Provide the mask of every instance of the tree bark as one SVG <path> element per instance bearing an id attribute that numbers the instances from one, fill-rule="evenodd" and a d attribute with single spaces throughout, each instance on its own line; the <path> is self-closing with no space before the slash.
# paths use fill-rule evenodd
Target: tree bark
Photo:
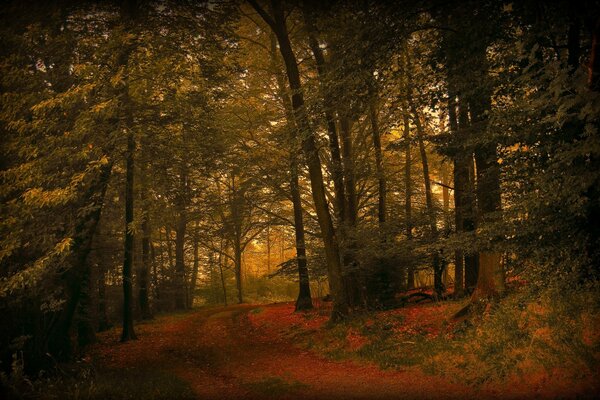
<path id="1" fill-rule="evenodd" d="M 148 205 L 149 200 L 147 194 L 147 179 L 145 166 L 140 169 L 141 177 L 141 185 L 140 190 L 142 207 L 144 208 L 142 219 L 142 261 L 137 275 L 138 279 L 138 298 L 141 316 L 142 319 L 152 319 L 152 314 L 150 309 L 149 292 L 150 259 L 151 261 L 150 252 L 151 229 Z"/>
<path id="2" fill-rule="evenodd" d="M 500 211 L 501 205 L 500 170 L 496 149 L 496 143 L 491 142 L 477 146 L 475 153 L 477 184 L 477 196 L 478 212 L 481 220 L 491 222 L 493 213 Z M 500 254 L 490 249 L 486 249 L 479 254 L 479 263 L 477 285 L 473 295 L 473 300 L 496 297 L 503 294 L 505 290 L 505 282 L 504 271 Z M 491 109 L 491 94 L 486 88 L 487 72 L 483 72 L 481 76 L 477 75 L 481 81 L 477 91 L 477 95 L 472 96 L 469 103 L 471 113 L 472 127 L 482 134 L 486 131 L 488 120 L 488 114 Z M 485 48 L 475 55 L 482 60 L 476 64 L 486 65 L 485 58 Z"/>
<path id="3" fill-rule="evenodd" d="M 404 176 L 405 192 L 405 213 L 406 235 L 408 241 L 412 240 L 412 179 L 411 174 L 412 164 L 410 140 L 410 127 L 408 110 L 406 106 L 403 113 L 403 119 L 404 127 L 403 138 L 405 142 L 405 172 Z M 410 264 L 407 269 L 407 276 L 406 287 L 408 291 L 415 287 L 414 274 L 414 269 L 412 264 Z"/>
<path id="4" fill-rule="evenodd" d="M 456 155 L 453 160 L 454 197 L 455 213 L 455 228 L 456 232 L 461 232 L 464 230 L 463 221 L 463 191 L 465 190 L 464 183 L 461 179 L 460 168 L 458 157 Z M 454 279 L 454 297 L 459 298 L 464 296 L 464 278 L 463 274 L 464 268 L 464 255 L 462 250 L 456 249 L 454 257 L 455 268 Z M 458 135 L 458 124 L 456 108 L 456 94 L 450 89 L 448 103 L 448 111 L 450 132 L 455 139 Z"/>
<path id="5" fill-rule="evenodd" d="M 325 59 L 317 37 L 312 14 L 310 10 L 303 10 L 304 21 L 308 35 L 308 42 L 315 61 L 320 83 L 319 85 L 324 105 L 324 111 L 332 163 L 331 174 L 334 185 L 335 199 L 335 208 L 339 222 L 342 223 L 346 220 L 346 193 L 344 183 L 343 168 L 339 142 L 334 113 L 334 101 L 327 84 L 328 77 L 327 76 Z"/>
<path id="6" fill-rule="evenodd" d="M 424 131 L 417 111 L 413 103 L 411 104 L 414 120 L 417 130 L 417 137 L 422 163 L 426 199 L 426 203 L 432 240 L 434 241 L 438 239 L 438 235 L 437 222 L 433 203 L 433 199 L 429 169 L 429 165 L 426 151 L 423 139 Z M 434 275 L 434 292 L 439 297 L 443 296 L 445 289 L 443 283 L 443 274 L 444 266 L 438 252 L 434 251 L 432 260 Z"/>
<path id="7" fill-rule="evenodd" d="M 381 227 L 386 221 L 386 180 L 383 162 L 383 158 L 381 146 L 381 136 L 379 128 L 377 110 L 374 99 L 369 105 L 369 112 L 375 157 L 377 178 L 378 180 L 378 220 Z"/>
<path id="8" fill-rule="evenodd" d="M 193 265 L 191 277 L 188 287 L 189 290 L 187 307 L 190 309 L 194 306 L 195 292 L 198 278 L 199 268 L 199 251 L 198 224 L 198 220 L 196 220 L 193 237 Z"/>
<path id="9" fill-rule="evenodd" d="M 175 245 L 175 307 L 180 310 L 186 308 L 187 304 L 187 290 L 185 282 L 185 240 L 187 220 L 187 214 L 185 196 L 187 181 L 185 170 L 183 167 L 180 176 L 180 184 L 177 205 L 177 219 Z"/>
<path id="10" fill-rule="evenodd" d="M 123 84 L 121 96 L 121 118 L 127 133 L 126 166 L 125 209 L 125 225 L 124 258 L 122 273 L 123 285 L 123 327 L 120 341 L 125 342 L 136 338 L 133 323 L 133 294 L 132 275 L 134 251 L 134 233 L 132 224 L 134 220 L 134 168 L 134 158 L 136 146 L 133 125 L 133 109 L 129 95 L 128 66 L 130 56 L 134 50 L 134 46 L 126 41 L 130 39 L 125 39 L 118 61 L 118 66 L 124 71 Z M 137 0 L 124 0 L 121 5 L 121 19 L 125 26 L 125 32 L 130 32 L 137 13 Z"/>
<path id="11" fill-rule="evenodd" d="M 271 55 L 279 89 L 279 95 L 283 104 L 286 115 L 286 119 L 290 135 L 290 139 L 293 147 L 290 153 L 290 187 L 294 216 L 294 224 L 296 244 L 296 257 L 298 269 L 299 281 L 299 292 L 295 306 L 296 311 L 313 309 L 306 253 L 304 223 L 299 182 L 298 163 L 298 152 L 302 150 L 297 146 L 298 140 L 297 128 L 294 120 L 293 109 L 290 99 L 286 91 L 286 86 L 277 61 L 276 52 L 276 38 L 273 34 L 271 37 Z M 268 237 L 268 251 L 270 257 L 270 241 Z"/>
<path id="12" fill-rule="evenodd" d="M 125 342 L 136 338 L 133 323 L 133 300 L 132 295 L 133 291 L 132 278 L 132 274 L 134 250 L 134 233 L 132 224 L 134 220 L 134 163 L 135 141 L 133 131 L 130 126 L 128 131 L 127 138 L 126 169 L 125 208 L 125 227 L 124 258 L 122 275 L 123 283 L 123 325 L 121 341 Z"/>

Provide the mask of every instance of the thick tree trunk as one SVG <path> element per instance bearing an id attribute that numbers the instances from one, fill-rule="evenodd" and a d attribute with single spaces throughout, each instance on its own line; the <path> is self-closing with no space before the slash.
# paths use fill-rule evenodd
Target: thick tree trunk
<path id="1" fill-rule="evenodd" d="M 129 93 L 128 70 L 129 58 L 134 49 L 133 45 L 124 42 L 118 61 L 118 66 L 123 69 L 124 73 L 123 81 L 125 82 L 121 95 L 122 118 L 127 132 L 126 167 L 125 200 L 125 225 L 124 258 L 122 273 L 123 285 L 123 323 L 121 341 L 125 342 L 136 338 L 133 323 L 133 288 L 132 275 L 134 251 L 134 233 L 132 224 L 134 220 L 134 175 L 135 171 L 134 158 L 136 147 L 133 125 L 133 111 Z M 135 19 L 138 5 L 136 0 L 126 0 L 121 3 L 121 18 L 126 28 L 126 32 L 130 31 L 132 23 Z"/>
<path id="2" fill-rule="evenodd" d="M 292 93 L 292 105 L 295 119 L 299 132 L 308 167 L 314 204 L 321 232 L 326 255 L 329 281 L 333 301 L 332 320 L 339 320 L 348 314 L 348 307 L 343 280 L 339 249 L 331 215 L 329 211 L 325 194 L 325 190 L 320 159 L 314 133 L 311 128 L 304 104 L 304 99 L 298 66 L 295 55 L 292 49 L 287 30 L 283 5 L 279 0 L 272 0 L 273 16 L 268 15 L 254 0 L 250 0 L 250 3 L 270 27 L 277 36 L 279 47 L 285 66 L 290 88 Z"/>
<path id="3" fill-rule="evenodd" d="M 456 194 L 460 197 L 462 224 L 462 228 L 464 232 L 474 232 L 476 228 L 476 208 L 475 183 L 472 177 L 473 169 L 473 156 L 470 146 L 465 149 L 458 151 L 455 161 L 455 184 Z M 464 277 L 465 290 L 469 293 L 473 292 L 477 284 L 479 265 L 479 254 L 469 252 L 464 255 Z M 467 104 L 463 97 L 459 97 L 458 134 L 458 140 L 465 143 L 469 138 L 468 128 L 470 129 L 469 125 L 468 108 Z"/>
<path id="4" fill-rule="evenodd" d="M 491 222 L 493 213 L 500 211 L 501 205 L 500 170 L 495 143 L 486 143 L 477 147 L 475 153 L 477 184 L 477 196 L 478 212 L 481 220 Z M 500 254 L 489 249 L 480 252 L 477 285 L 473 295 L 473 300 L 498 296 L 503 294 L 505 290 L 504 272 Z M 477 75 L 481 80 L 481 85 L 478 86 L 477 95 L 472 97 L 469 103 L 473 128 L 484 134 L 487 127 L 488 115 L 491 109 L 491 95 L 486 88 L 485 82 L 487 78 L 484 72 L 481 76 Z M 485 66 L 485 48 L 477 55 L 482 59 L 481 64 Z"/>

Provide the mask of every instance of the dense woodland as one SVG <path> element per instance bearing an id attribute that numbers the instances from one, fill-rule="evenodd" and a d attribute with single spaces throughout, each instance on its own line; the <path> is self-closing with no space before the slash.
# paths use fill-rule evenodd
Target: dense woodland
<path id="1" fill-rule="evenodd" d="M 525 290 L 531 302 L 551 290 L 564 299 L 580 294 L 597 305 L 600 252 L 600 4 L 596 1 L 320 1 L 53 1 L 5 1 L 1 6 L 0 119 L 0 365 L 4 382 L 18 369 L 31 376 L 83 355 L 98 333 L 118 325 L 123 343 L 135 339 L 138 322 L 166 313 L 207 305 L 295 300 L 296 312 L 330 303 L 330 323 L 343 323 L 356 315 L 405 306 L 415 300 L 438 302 L 463 301 L 457 317 L 479 315 L 504 306 L 502 300 L 514 290 Z"/>

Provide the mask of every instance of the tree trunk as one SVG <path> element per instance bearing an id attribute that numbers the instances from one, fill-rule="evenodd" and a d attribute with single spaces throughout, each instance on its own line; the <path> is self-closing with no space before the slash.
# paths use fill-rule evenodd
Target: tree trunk
<path id="1" fill-rule="evenodd" d="M 423 139 L 424 133 L 420 118 L 414 104 L 411 104 L 411 106 L 417 131 L 417 137 L 422 163 L 426 200 L 426 205 L 427 209 L 431 234 L 431 239 L 434 241 L 438 239 L 438 234 L 437 223 L 433 201 L 433 197 L 431 187 L 431 183 L 429 171 L 429 165 L 426 151 Z M 432 260 L 434 275 L 434 291 L 437 297 L 442 297 L 445 290 L 443 283 L 443 273 L 444 265 L 438 252 L 439 251 L 434 251 Z"/>
<path id="2" fill-rule="evenodd" d="M 97 342 L 93 320 L 92 308 L 93 304 L 92 295 L 92 270 L 90 265 L 86 262 L 84 270 L 82 274 L 80 298 L 78 310 L 77 323 L 77 332 L 78 346 L 82 348 Z"/>
<path id="3" fill-rule="evenodd" d="M 357 200 L 355 178 L 355 172 L 353 148 L 352 133 L 351 135 L 352 126 L 352 122 L 349 117 L 343 115 L 340 119 L 340 134 L 342 141 L 342 159 L 346 198 L 346 219 L 345 221 L 349 227 L 355 227 L 357 220 Z"/>
<path id="4" fill-rule="evenodd" d="M 463 220 L 463 202 L 465 186 L 460 173 L 459 157 L 455 156 L 453 162 L 454 197 L 455 213 L 455 229 L 457 233 L 464 231 Z M 456 249 L 454 257 L 455 270 L 454 277 L 454 297 L 459 298 L 464 296 L 464 279 L 463 275 L 464 261 L 464 255 L 462 250 Z M 458 135 L 458 123 L 456 109 L 456 94 L 451 90 L 449 91 L 448 110 L 450 132 L 455 139 Z"/>
<path id="5" fill-rule="evenodd" d="M 186 300 L 185 269 L 185 244 L 186 222 L 186 213 L 183 208 L 179 208 L 178 213 L 178 219 L 176 228 L 175 249 L 175 283 L 174 287 L 175 293 L 175 307 L 179 310 L 186 308 L 187 303 Z"/>
<path id="6" fill-rule="evenodd" d="M 242 279 L 242 252 L 241 248 L 240 239 L 236 237 L 236 240 L 234 244 L 234 267 L 235 271 L 236 285 L 238 297 L 238 304 L 243 304 Z"/>
<path id="7" fill-rule="evenodd" d="M 403 114 L 404 130 L 403 135 L 405 143 L 405 172 L 404 176 L 405 190 L 405 212 L 406 236 L 408 241 L 412 240 L 412 184 L 411 171 L 412 165 L 410 139 L 410 127 L 408 110 L 406 106 Z M 408 291 L 415 287 L 414 274 L 414 269 L 412 264 L 410 264 L 407 269 L 407 276 L 406 287 Z"/>
<path id="8" fill-rule="evenodd" d="M 83 210 L 87 210 L 80 216 L 74 232 L 72 250 L 66 262 L 67 268 L 60 276 L 63 286 L 66 301 L 55 322 L 49 329 L 48 338 L 48 352 L 55 360 L 67 360 L 72 356 L 73 348 L 71 340 L 71 330 L 73 318 L 80 299 L 82 277 L 85 273 L 87 258 L 90 252 L 94 235 L 100 218 L 109 179 L 112 169 L 112 163 L 102 165 L 98 175 L 91 184 L 83 198 L 87 200 Z"/>
<path id="9" fill-rule="evenodd" d="M 224 275 L 223 266 L 223 253 L 222 255 L 223 249 L 223 240 L 221 239 L 219 255 L 218 256 L 218 261 L 220 277 L 222 287 L 223 295 L 223 302 L 226 307 L 228 305 L 227 294 L 226 283 Z"/>
<path id="10" fill-rule="evenodd" d="M 381 136 L 379 128 L 377 111 L 374 99 L 369 105 L 369 115 L 371 126 L 372 134 L 376 165 L 376 170 L 378 182 L 378 220 L 381 227 L 386 221 L 386 179 L 383 164 L 383 159 L 381 145 Z"/>
<path id="11" fill-rule="evenodd" d="M 132 224 L 134 220 L 134 162 L 135 140 L 133 131 L 130 124 L 127 136 L 126 171 L 125 206 L 125 236 L 124 259 L 122 274 L 123 284 L 123 326 L 121 338 L 121 342 L 125 342 L 136 338 L 133 323 L 133 301 L 132 294 L 133 290 L 132 279 L 132 275 L 134 248 L 134 233 Z"/>
<path id="12" fill-rule="evenodd" d="M 279 89 L 279 94 L 283 104 L 286 115 L 286 119 L 290 135 L 291 142 L 293 146 L 290 155 L 290 188 L 292 200 L 294 216 L 294 224 L 296 244 L 296 256 L 299 278 L 299 292 L 295 307 L 295 311 L 307 310 L 313 308 L 306 254 L 304 224 L 298 173 L 298 152 L 302 150 L 297 147 L 298 140 L 298 136 L 293 114 L 293 108 L 290 99 L 286 92 L 286 86 L 283 77 L 279 72 L 280 68 L 277 62 L 276 51 L 276 39 L 274 35 L 271 36 L 271 55 Z M 269 230 L 267 230 L 268 257 L 270 258 L 270 245 Z"/>
<path id="13" fill-rule="evenodd" d="M 198 220 L 196 220 L 194 231 L 193 240 L 193 266 L 189 287 L 188 302 L 187 306 L 190 310 L 194 304 L 195 292 L 197 284 L 199 269 L 199 251 L 198 224 Z"/>
<path id="14" fill-rule="evenodd" d="M 134 251 L 134 233 L 132 224 L 134 220 L 134 158 L 136 147 L 133 125 L 133 109 L 129 95 L 128 70 L 129 58 L 134 49 L 133 45 L 126 42 L 130 39 L 126 39 L 119 56 L 118 65 L 124 71 L 121 104 L 121 115 L 127 132 L 126 168 L 125 207 L 125 225 L 124 258 L 122 273 L 123 285 L 123 325 L 121 341 L 125 342 L 136 338 L 133 323 L 133 294 L 132 275 Z M 121 3 L 121 19 L 125 27 L 125 35 L 131 31 L 132 24 L 136 17 L 138 4 L 136 0 L 126 0 Z"/>
<path id="15" fill-rule="evenodd" d="M 255 0 L 250 0 L 250 3 L 270 27 L 277 36 L 279 47 L 285 66 L 290 88 L 292 93 L 292 105 L 296 122 L 299 132 L 308 167 L 314 204 L 321 232 L 326 255 L 329 281 L 333 301 L 332 320 L 337 321 L 348 314 L 348 308 L 343 279 L 339 248 L 325 194 L 321 164 L 315 138 L 305 109 L 303 92 L 296 58 L 292 49 L 287 30 L 283 5 L 279 0 L 272 0 L 273 17 L 269 16 L 258 4 Z"/>
<path id="16" fill-rule="evenodd" d="M 335 207 L 339 223 L 341 223 L 346 220 L 346 197 L 344 185 L 343 168 L 339 142 L 334 113 L 334 101 L 327 84 L 326 65 L 323 53 L 317 38 L 312 15 L 310 10 L 303 10 L 304 20 L 308 35 L 309 46 L 314 57 L 320 82 L 320 89 L 324 105 L 324 111 L 332 163 L 331 174 L 334 185 L 335 199 Z"/>
<path id="17" fill-rule="evenodd" d="M 150 309 L 149 292 L 150 258 L 151 227 L 149 217 L 147 189 L 147 178 L 145 168 L 141 168 L 141 186 L 140 190 L 141 194 L 141 202 L 144 209 L 142 218 L 142 259 L 141 266 L 138 272 L 138 299 L 142 319 L 152 319 L 152 314 Z"/>
<path id="18" fill-rule="evenodd" d="M 500 167 L 498 161 L 495 143 L 487 143 L 477 146 L 475 153 L 477 186 L 477 197 L 478 211 L 480 219 L 491 223 L 493 214 L 501 210 Z M 473 295 L 473 300 L 498 296 L 503 294 L 505 290 L 504 272 L 500 254 L 490 249 L 480 252 L 477 285 Z M 488 115 L 491 109 L 491 94 L 486 88 L 487 73 L 485 68 L 482 74 L 475 76 L 480 78 L 476 97 L 472 96 L 469 103 L 473 128 L 477 129 L 481 135 L 485 133 L 488 121 Z M 481 49 L 477 56 L 482 60 L 476 64 L 485 65 L 485 49 Z"/>
<path id="19" fill-rule="evenodd" d="M 101 332 L 106 331 L 110 326 L 107 313 L 106 285 L 106 267 L 100 259 L 99 265 L 100 271 L 98 272 L 97 283 L 98 296 L 97 309 L 98 331 Z"/>
<path id="20" fill-rule="evenodd" d="M 455 166 L 455 188 L 456 192 L 460 197 L 462 224 L 462 228 L 464 232 L 474 232 L 476 228 L 476 210 L 475 183 L 472 177 L 473 165 L 473 156 L 470 146 L 465 149 L 457 152 Z M 464 277 L 465 290 L 469 293 L 473 293 L 477 284 L 479 265 L 479 257 L 477 253 L 467 252 L 464 256 Z M 464 142 L 469 140 L 469 135 L 468 131 L 469 127 L 468 107 L 464 98 L 459 96 L 458 134 L 459 132 L 458 140 Z"/>

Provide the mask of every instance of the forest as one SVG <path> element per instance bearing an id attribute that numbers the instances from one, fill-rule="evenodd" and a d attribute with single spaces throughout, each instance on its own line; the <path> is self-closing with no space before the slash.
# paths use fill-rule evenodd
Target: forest
<path id="1" fill-rule="evenodd" d="M 13 399 L 555 399 L 591 399 L 600 396 L 600 4 L 599 0 L 566 1 L 452 0 L 207 0 L 4 0 L 0 12 L 0 398 Z"/>

